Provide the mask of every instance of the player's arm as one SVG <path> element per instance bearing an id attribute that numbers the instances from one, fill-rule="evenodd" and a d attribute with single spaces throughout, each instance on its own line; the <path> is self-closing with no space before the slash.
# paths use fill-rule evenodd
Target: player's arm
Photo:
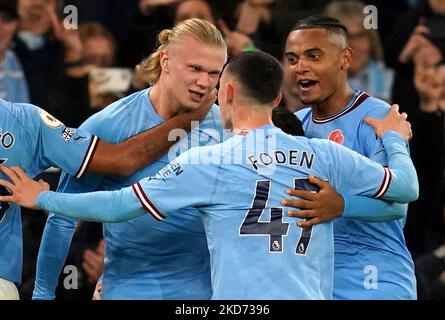
<path id="1" fill-rule="evenodd" d="M 402 134 L 408 139 L 410 135 L 410 126 L 394 109 L 390 115 L 382 120 L 373 120 L 371 125 L 375 126 L 377 134 L 381 136 L 388 154 L 389 164 L 389 170 L 353 151 L 342 146 L 330 143 L 323 149 L 328 150 L 329 158 L 325 159 L 326 163 L 330 165 L 328 172 L 330 182 L 334 184 L 340 192 L 347 189 L 356 191 L 356 195 L 360 195 L 404 203 L 418 199 L 418 184 L 416 172 L 405 146 L 407 142 L 398 134 L 388 130 L 396 130 Z M 292 216 L 301 217 L 313 217 L 312 221 L 303 224 L 312 225 L 334 219 L 328 215 L 320 215 L 310 208 L 311 202 L 317 200 L 318 194 L 312 194 L 298 207 L 305 209 L 301 211 L 293 211 L 288 214 Z M 301 196 L 302 191 L 292 191 L 291 195 Z M 300 200 L 286 200 L 291 201 L 302 201 Z M 324 153 L 320 149 L 320 154 Z"/>
<path id="2" fill-rule="evenodd" d="M 192 121 L 200 121 L 204 119 L 213 103 L 214 99 L 212 98 L 211 104 L 209 100 L 207 104 L 196 110 L 180 114 L 158 126 L 151 129 L 118 144 L 110 144 L 101 139 L 99 142 L 87 170 L 93 172 L 106 175 L 113 175 L 130 176 L 140 168 L 149 164 L 161 157 L 173 145 L 178 141 L 175 139 L 168 138 L 173 129 L 182 129 L 186 131 L 190 131 Z"/>
<path id="3" fill-rule="evenodd" d="M 77 223 L 77 219 L 67 218 L 50 212 L 44 230 L 38 253 L 35 284 L 33 294 L 33 299 L 54 299 L 59 277 L 63 269 L 69 250 L 72 238 L 76 230 Z M 66 173 L 62 173 L 57 191 L 60 192 L 88 192 L 96 189 L 101 180 L 100 176 L 89 174 L 82 179 L 77 179 Z M 93 206 L 96 210 L 100 210 L 98 206 Z"/>
<path id="4" fill-rule="evenodd" d="M 320 222 L 325 222 L 339 217 L 356 219 L 375 222 L 390 221 L 404 217 L 406 212 L 405 208 L 406 204 L 396 203 L 368 197 L 348 194 L 341 194 L 336 191 L 329 182 L 310 175 L 308 178 L 309 182 L 317 186 L 320 190 L 316 193 L 302 190 L 289 189 L 287 195 L 294 197 L 298 197 L 298 199 L 287 199 L 282 201 L 282 205 L 293 208 L 298 208 L 300 211 L 289 210 L 288 214 L 292 216 L 304 216 L 309 213 L 320 219 Z"/>
<path id="5" fill-rule="evenodd" d="M 368 221 L 388 221 L 405 217 L 407 212 L 407 204 L 383 201 L 383 200 L 347 194 L 343 195 L 345 204 L 343 217 L 348 218 L 356 218 Z M 360 128 L 361 141 L 363 141 L 364 145 L 365 154 L 368 158 L 385 166 L 388 166 L 388 156 L 383 142 L 381 138 L 382 132 L 377 132 L 377 138 L 374 131 L 381 129 L 367 125 L 371 117 L 377 119 L 381 119 L 388 115 L 388 113 L 385 108 L 379 108 L 372 111 L 368 114 L 368 118 Z M 407 116 L 404 112 L 400 117 L 406 120 Z M 399 107 L 394 104 L 392 112 Z"/>
<path id="6" fill-rule="evenodd" d="M 215 99 L 215 92 L 211 92 L 199 109 L 188 112 L 182 113 L 158 126 L 142 133 L 118 144 L 112 144 L 100 139 L 96 136 L 89 134 L 88 125 L 81 126 L 86 130 L 67 128 L 44 110 L 31 105 L 21 105 L 23 113 L 32 113 L 31 121 L 35 128 L 28 128 L 30 140 L 36 140 L 40 152 L 33 161 L 39 168 L 46 168 L 50 166 L 58 167 L 79 179 L 88 171 L 100 174 L 129 176 L 142 167 L 154 161 L 163 155 L 173 145 L 177 142 L 177 136 L 169 137 L 173 129 L 180 129 L 184 132 L 191 130 L 192 122 L 204 120 Z"/>
<path id="7" fill-rule="evenodd" d="M 0 169 L 11 181 L 0 180 L 0 184 L 9 189 L 13 195 L 0 197 L 0 201 L 13 202 L 25 207 L 36 209 L 42 209 L 73 218 L 90 221 L 109 222 L 122 222 L 148 213 L 158 220 L 163 220 L 166 212 L 177 210 L 181 208 L 205 205 L 210 201 L 215 185 L 216 177 L 215 170 L 205 170 L 211 166 L 195 166 L 184 163 L 190 152 L 186 152 L 159 172 L 155 177 L 146 178 L 130 187 L 115 191 L 103 191 L 77 194 L 49 192 L 49 187 L 45 182 L 32 180 L 19 167 L 0 167 Z M 198 182 L 205 192 L 196 192 L 197 188 L 192 187 L 193 182 Z"/>
<path id="8" fill-rule="evenodd" d="M 141 203 L 133 190 L 134 187 L 129 187 L 114 191 L 101 191 L 85 193 L 62 193 L 49 191 L 49 185 L 42 180 L 38 181 L 33 180 L 25 174 L 21 168 L 17 167 L 0 167 L 0 169 L 11 181 L 0 180 L 0 185 L 6 186 L 13 194 L 0 201 L 7 200 L 32 209 L 40 209 L 49 211 L 53 214 L 59 214 L 65 217 L 88 221 L 107 222 L 120 222 L 129 220 L 145 214 Z M 43 250 L 50 247 L 45 242 L 59 243 L 62 239 L 53 237 L 44 237 Z M 67 250 L 64 250 L 64 254 L 60 256 L 56 254 L 57 259 L 56 263 L 48 264 L 50 266 L 58 265 L 66 259 Z M 63 232 L 72 235 L 73 228 L 62 226 Z M 64 248 L 66 241 L 62 241 Z M 63 240 L 68 236 L 62 236 Z M 51 271 L 56 268 L 50 267 Z M 56 234 L 58 230 L 56 227 Z"/>

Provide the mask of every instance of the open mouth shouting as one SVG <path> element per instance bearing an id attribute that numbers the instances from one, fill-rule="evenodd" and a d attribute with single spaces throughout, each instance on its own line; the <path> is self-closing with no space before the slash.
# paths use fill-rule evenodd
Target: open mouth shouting
<path id="1" fill-rule="evenodd" d="M 205 95 L 206 94 L 198 91 L 189 90 L 190 95 L 193 101 L 196 102 L 202 102 Z"/>
<path id="2" fill-rule="evenodd" d="M 311 91 L 318 83 L 318 81 L 310 79 L 302 79 L 298 81 L 298 87 L 300 91 L 304 93 L 307 92 Z"/>

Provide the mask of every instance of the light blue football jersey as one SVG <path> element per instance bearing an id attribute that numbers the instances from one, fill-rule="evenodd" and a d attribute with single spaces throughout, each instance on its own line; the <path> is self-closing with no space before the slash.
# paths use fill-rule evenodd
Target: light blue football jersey
<path id="1" fill-rule="evenodd" d="M 116 224 L 104 224 L 104 234 L 106 245 L 102 299 L 207 299 L 211 297 L 209 255 L 203 225 L 196 213 L 196 209 L 185 209 L 162 225 L 144 217 Z M 160 159 L 141 169 L 129 178 L 113 176 L 104 176 L 89 174 L 77 181 L 66 175 L 61 178 L 58 191 L 73 193 L 101 190 L 115 190 L 135 183 L 144 177 L 155 175 L 158 171 L 183 152 L 194 146 L 220 143 L 223 133 L 218 106 L 214 105 L 205 119 Z M 165 122 L 156 112 L 149 100 L 149 89 L 137 92 L 112 104 L 86 121 L 81 127 L 112 143 L 120 142 Z M 39 254 L 37 278 L 33 297 L 37 299 L 53 298 L 58 277 L 63 267 L 75 227 L 75 221 L 51 215 L 46 225 Z M 103 209 L 97 205 L 98 211 Z M 172 231 L 176 236 L 171 237 Z"/>
<path id="2" fill-rule="evenodd" d="M 335 266 L 334 299 L 416 299 L 416 283 L 412 258 L 406 246 L 403 233 L 405 218 L 386 222 L 369 222 L 353 219 L 340 218 L 334 221 L 335 248 Z M 364 117 L 382 118 L 389 112 L 390 107 L 386 102 L 370 96 L 366 93 L 356 90 L 352 99 L 340 112 L 329 117 L 320 119 L 313 117 L 310 107 L 296 113 L 303 124 L 306 136 L 331 140 L 343 145 L 383 165 L 387 166 L 387 156 L 381 140 L 377 138 L 372 128 L 363 122 Z M 346 188 L 345 195 L 354 192 L 353 188 Z"/>
<path id="3" fill-rule="evenodd" d="M 340 191 L 352 188 L 355 194 L 367 196 L 383 195 L 387 189 L 381 190 L 388 169 L 332 142 L 291 136 L 272 126 L 266 126 L 235 136 L 219 145 L 201 148 L 195 148 L 184 154 L 154 177 L 145 179 L 133 186 L 135 193 L 148 213 L 158 220 L 167 221 L 180 212 L 176 209 L 191 206 L 197 208 L 204 222 L 211 259 L 213 294 L 213 299 L 331 299 L 333 280 L 333 234 L 332 223 L 319 224 L 310 229 L 303 229 L 295 225 L 299 219 L 288 217 L 280 202 L 289 186 L 314 191 L 307 181 L 307 175 L 313 175 L 328 181 Z"/>
<path id="4" fill-rule="evenodd" d="M 0 99 L 0 163 L 9 166 L 18 166 L 24 169 L 27 174 L 33 177 L 49 167 L 59 167 L 74 176 L 82 176 L 93 154 L 98 141 L 97 137 L 78 129 L 67 128 L 59 121 L 42 109 L 30 104 L 16 104 Z M 20 207 L 14 204 L 1 203 L 0 210 L 0 277 L 18 284 L 21 282 L 22 270 L 22 229 Z M 4 175 L 0 173 L 0 178 L 5 179 Z M 3 187 L 1 193 L 7 192 Z"/>
<path id="5" fill-rule="evenodd" d="M 203 219 L 211 257 L 213 299 L 332 299 L 334 252 L 332 223 L 318 225 L 312 228 L 301 229 L 296 226 L 297 219 L 288 217 L 279 203 L 285 189 L 291 183 L 296 188 L 316 192 L 318 188 L 307 181 L 307 174 L 313 174 L 330 181 L 340 191 L 353 186 L 356 195 L 382 197 L 387 200 L 405 202 L 413 201 L 418 195 L 418 184 L 415 170 L 405 146 L 405 140 L 395 132 L 383 134 L 383 141 L 388 151 L 390 170 L 347 148 L 326 140 L 292 137 L 271 126 L 246 131 L 219 145 L 191 149 L 162 169 L 156 176 L 143 179 L 130 187 L 117 190 L 75 194 L 67 193 L 43 192 L 35 199 L 38 207 L 69 217 L 92 221 L 122 222 L 142 216 L 147 212 L 151 215 L 148 219 L 167 222 L 175 216 L 183 213 L 183 208 L 194 207 L 194 213 Z M 150 237 L 153 231 L 149 228 L 146 236 Z M 170 237 L 177 240 L 177 235 L 173 232 Z M 97 206 L 102 207 L 101 213 L 96 210 Z"/>

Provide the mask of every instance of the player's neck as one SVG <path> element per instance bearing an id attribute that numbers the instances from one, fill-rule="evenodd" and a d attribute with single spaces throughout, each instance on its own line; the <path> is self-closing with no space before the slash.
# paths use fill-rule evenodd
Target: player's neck
<path id="1" fill-rule="evenodd" d="M 179 114 L 181 110 L 179 103 L 172 101 L 171 95 L 166 94 L 165 90 L 162 90 L 162 85 L 156 84 L 151 88 L 149 95 L 150 100 L 156 112 L 159 116 L 165 120 L 168 120 Z"/>
<path id="2" fill-rule="evenodd" d="M 323 101 L 317 104 L 311 105 L 313 112 L 313 116 L 317 118 L 323 118 L 331 116 L 339 112 L 347 105 L 354 95 L 354 91 L 350 88 L 348 83 L 346 81 L 345 86 L 335 91 L 333 94 Z"/>
<path id="3" fill-rule="evenodd" d="M 233 131 L 237 132 L 248 129 L 253 129 L 267 125 L 273 125 L 271 117 L 271 112 L 272 108 L 261 106 L 254 106 L 244 105 L 242 106 L 238 106 L 237 111 L 232 115 Z"/>

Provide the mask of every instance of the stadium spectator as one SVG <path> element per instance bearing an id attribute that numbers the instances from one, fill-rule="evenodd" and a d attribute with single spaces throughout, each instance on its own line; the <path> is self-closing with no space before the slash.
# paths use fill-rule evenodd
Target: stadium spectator
<path id="1" fill-rule="evenodd" d="M 118 61 L 118 65 L 124 67 L 132 68 L 132 69 L 156 49 L 157 36 L 160 30 L 173 26 L 173 4 L 178 0 L 139 0 L 137 8 L 124 13 L 124 20 L 121 24 L 121 27 L 114 33 L 119 44 Z"/>
<path id="2" fill-rule="evenodd" d="M 174 24 L 177 24 L 182 21 L 192 18 L 197 18 L 205 20 L 215 25 L 215 17 L 213 13 L 212 9 L 209 3 L 205 0 L 185 0 L 179 2 L 175 5 Z"/>
<path id="3" fill-rule="evenodd" d="M 52 114 L 52 110 L 48 108 L 49 102 L 48 95 L 63 70 L 64 56 L 64 49 L 63 45 L 57 38 L 54 33 L 52 21 L 53 17 L 57 16 L 62 12 L 63 0 L 18 0 L 18 11 L 20 19 L 19 30 L 15 42 L 15 51 L 22 64 L 29 87 L 30 96 L 30 100 L 33 104 L 45 107 Z"/>
<path id="4" fill-rule="evenodd" d="M 445 46 L 443 35 L 445 28 L 445 2 L 434 0 L 419 1 L 417 6 L 404 14 L 399 20 L 391 34 L 387 54 L 387 61 L 395 67 L 395 77 L 392 92 L 393 100 L 398 102 L 403 110 L 410 114 L 413 129 L 416 134 L 410 145 L 412 157 L 419 174 L 420 188 L 420 199 L 409 206 L 409 212 L 405 231 L 407 244 L 414 257 L 431 252 L 442 244 L 442 240 L 445 235 L 445 228 L 442 218 L 442 211 L 441 200 L 443 187 L 444 163 L 444 132 L 443 113 L 437 100 L 432 97 L 441 92 L 442 85 L 438 84 L 442 68 L 437 67 L 443 63 L 445 55 Z"/>
<path id="5" fill-rule="evenodd" d="M 379 35 L 376 30 L 364 28 L 365 14 L 364 3 L 357 1 L 350 0 L 340 2 L 334 1 L 329 4 L 326 10 L 327 15 L 334 17 L 341 21 L 346 27 L 348 31 L 348 43 L 354 52 L 348 74 L 349 74 L 348 80 L 352 89 L 359 89 L 364 91 L 371 95 L 388 102 L 390 101 L 390 89 L 392 86 L 393 74 L 392 70 L 386 68 L 383 61 L 383 49 L 380 40 Z"/>
<path id="6" fill-rule="evenodd" d="M 114 66 L 116 58 L 116 43 L 114 38 L 108 30 L 98 23 L 86 23 L 80 26 L 79 30 L 65 30 L 60 26 L 61 31 L 59 37 L 63 43 L 68 44 L 65 46 L 70 52 L 70 62 L 65 64 L 64 72 L 59 78 L 57 83 L 54 88 L 50 93 L 49 109 L 53 110 L 54 115 L 70 126 L 77 127 L 90 116 L 94 113 L 120 98 L 115 93 L 103 93 L 97 90 L 98 86 L 97 80 L 89 75 L 94 68 L 105 68 Z M 54 21 L 55 24 L 61 25 L 61 21 Z"/>
<path id="7" fill-rule="evenodd" d="M 29 96 L 27 83 L 23 73 L 22 66 L 15 54 L 10 48 L 16 31 L 18 27 L 18 18 L 16 4 L 14 0 L 0 0 L 0 98 L 15 102 L 20 102 L 24 103 L 29 102 Z"/>

